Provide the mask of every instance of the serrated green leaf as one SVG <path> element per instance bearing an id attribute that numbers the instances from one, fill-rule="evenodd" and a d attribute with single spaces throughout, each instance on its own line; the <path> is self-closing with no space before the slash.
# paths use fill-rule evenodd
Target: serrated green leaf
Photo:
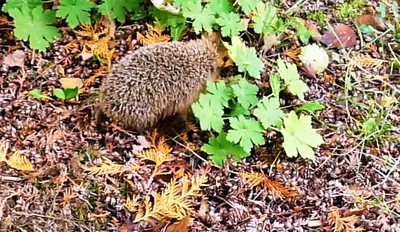
<path id="1" fill-rule="evenodd" d="M 21 9 L 24 7 L 28 7 L 29 9 L 33 9 L 37 7 L 38 6 L 42 6 L 42 4 L 43 4 L 41 0 L 7 0 L 3 6 L 2 9 L 3 12 L 9 13 L 9 10 L 12 9 Z"/>
<path id="2" fill-rule="evenodd" d="M 60 37 L 60 34 L 55 26 L 49 26 L 55 22 L 55 12 L 48 10 L 43 10 L 42 6 L 38 6 L 32 10 L 28 6 L 24 6 L 20 9 L 17 8 L 9 9 L 10 16 L 14 18 L 14 33 L 17 38 L 24 41 L 28 41 L 31 48 L 44 52 L 51 42 Z"/>
<path id="3" fill-rule="evenodd" d="M 98 6 L 99 12 L 103 15 L 109 16 L 109 17 L 113 19 L 117 19 L 119 22 L 124 23 L 125 21 L 125 16 L 127 12 L 131 12 L 133 9 L 136 0 L 102 0 L 100 5 Z"/>
<path id="4" fill-rule="evenodd" d="M 279 127 L 282 125 L 282 120 L 285 115 L 284 112 L 278 107 L 280 106 L 278 98 L 269 98 L 265 97 L 257 104 L 257 108 L 254 111 L 254 115 L 261 121 L 265 129 L 266 129 L 272 125 Z"/>
<path id="5" fill-rule="evenodd" d="M 295 25 L 296 29 L 296 34 L 300 39 L 303 44 L 308 44 L 311 37 L 311 33 L 309 31 L 301 21 L 296 21 Z"/>
<path id="6" fill-rule="evenodd" d="M 233 93 L 232 89 L 227 87 L 225 84 L 225 82 L 221 81 L 215 83 L 210 81 L 208 81 L 207 84 L 207 91 L 213 95 L 214 97 L 215 95 L 215 100 L 219 102 L 222 105 L 220 106 L 228 107 L 228 101 L 232 98 L 233 94 Z"/>
<path id="7" fill-rule="evenodd" d="M 227 0 L 211 0 L 209 3 L 210 8 L 212 12 L 215 16 L 219 16 L 224 14 L 228 14 L 232 11 L 233 7 L 232 3 Z M 182 0 L 184 1 L 186 0 Z"/>
<path id="8" fill-rule="evenodd" d="M 282 23 L 280 19 L 278 19 L 276 15 L 277 11 L 275 7 L 274 7 L 272 3 L 265 3 L 261 1 L 259 2 L 258 2 L 255 10 L 254 15 L 252 18 L 252 26 L 254 27 L 254 31 L 259 34 L 270 34 L 279 31 Z"/>
<path id="9" fill-rule="evenodd" d="M 249 153 L 245 152 L 241 146 L 237 145 L 234 144 L 226 139 L 227 134 L 225 133 L 227 132 L 223 132 L 217 137 L 210 137 L 209 139 L 209 143 L 202 146 L 201 150 L 205 152 L 210 155 L 210 157 L 214 164 L 219 165 L 217 166 L 222 166 L 228 155 L 231 155 L 234 161 L 240 162 L 241 160 L 249 155 Z"/>
<path id="10" fill-rule="evenodd" d="M 243 115 L 238 116 L 240 117 L 229 118 L 231 128 L 228 132 L 226 139 L 236 144 L 239 143 L 242 148 L 249 154 L 254 145 L 261 145 L 266 144 L 262 134 L 263 129 L 260 123 L 253 118 L 246 119 Z"/>
<path id="11" fill-rule="evenodd" d="M 273 95 L 275 96 L 273 97 L 279 98 L 280 88 L 281 87 L 280 80 L 279 76 L 273 75 L 269 78 L 269 82 Z"/>
<path id="12" fill-rule="evenodd" d="M 91 22 L 90 17 L 90 10 L 95 7 L 94 3 L 88 0 L 59 0 L 60 5 L 57 10 L 56 15 L 57 17 L 66 18 L 67 24 L 68 22 L 69 27 L 74 28 L 80 24 L 81 23 L 85 24 L 89 24 Z"/>
<path id="13" fill-rule="evenodd" d="M 230 37 L 238 35 L 244 28 L 243 24 L 241 22 L 240 17 L 237 13 L 232 12 L 228 14 L 220 14 L 220 16 L 216 21 L 221 27 L 221 32 L 222 36 L 226 37 Z"/>
<path id="14" fill-rule="evenodd" d="M 369 119 L 363 122 L 363 129 L 366 135 L 370 135 L 372 133 L 376 131 L 377 127 L 377 126 L 376 122 L 374 118 L 369 118 Z"/>
<path id="15" fill-rule="evenodd" d="M 246 81 L 246 79 L 242 78 L 238 83 L 231 86 L 233 90 L 234 95 L 236 96 L 238 101 L 243 107 L 247 109 L 251 106 L 257 104 L 258 100 L 257 96 L 256 95 L 258 91 L 258 87 Z"/>
<path id="16" fill-rule="evenodd" d="M 185 10 L 188 8 L 189 2 L 190 4 L 192 3 L 197 4 L 197 2 L 201 3 L 201 1 L 197 0 L 173 0 L 172 5 L 177 8 L 180 9 Z"/>
<path id="17" fill-rule="evenodd" d="M 65 100 L 65 94 L 63 90 L 59 88 L 55 88 L 54 90 L 53 88 L 53 95 L 57 97 L 58 99 Z"/>
<path id="18" fill-rule="evenodd" d="M 189 2 L 186 9 L 183 9 L 183 16 L 184 16 L 193 20 L 193 28 L 196 34 L 200 34 L 203 30 L 209 33 L 213 32 L 212 31 L 212 26 L 215 22 L 215 17 L 211 10 L 209 6 L 209 4 L 204 7 L 202 7 L 200 2 L 196 1 L 195 3 L 191 2 Z"/>
<path id="19" fill-rule="evenodd" d="M 280 75 L 280 76 L 285 82 L 287 86 L 289 91 L 293 94 L 299 97 L 300 100 L 304 101 L 304 95 L 307 90 L 308 90 L 308 86 L 301 80 L 296 65 L 290 63 L 284 62 L 280 57 L 277 61 L 278 67 L 278 71 Z"/>
<path id="20" fill-rule="evenodd" d="M 324 105 L 321 104 L 316 102 L 308 102 L 310 103 L 306 103 L 300 107 L 299 107 L 295 109 L 295 112 L 304 111 L 316 111 L 324 109 Z"/>
<path id="21" fill-rule="evenodd" d="M 29 91 L 29 96 L 35 99 L 37 99 L 41 100 L 45 98 L 49 98 L 45 95 L 44 95 L 40 89 L 31 89 L 33 90 Z"/>
<path id="22" fill-rule="evenodd" d="M 263 1 L 259 0 L 238 0 L 237 2 L 241 7 L 242 11 L 247 15 L 249 15 L 251 11 L 253 11 L 255 10 L 258 3 Z"/>
<path id="23" fill-rule="evenodd" d="M 245 45 L 238 36 L 233 36 L 231 45 L 223 41 L 224 46 L 228 49 L 228 53 L 229 57 L 233 60 L 238 67 L 239 72 L 248 72 L 250 76 L 260 80 L 260 74 L 264 67 L 264 64 L 261 59 L 257 57 L 256 51 L 254 47 L 246 47 Z"/>
<path id="24" fill-rule="evenodd" d="M 289 115 L 284 118 L 284 126 L 280 130 L 284 138 L 283 146 L 288 157 L 296 157 L 299 153 L 301 157 L 306 158 L 313 160 L 315 159 L 313 150 L 311 149 L 317 147 L 324 143 L 322 138 L 311 125 L 311 117 L 309 116 L 301 115 L 299 118 L 294 111 L 291 111 Z"/>
<path id="25" fill-rule="evenodd" d="M 64 89 L 64 93 L 65 97 L 66 100 L 74 98 L 78 95 L 79 91 L 77 87 L 75 88 L 70 88 Z"/>
<path id="26" fill-rule="evenodd" d="M 201 130 L 210 130 L 212 129 L 219 133 L 221 132 L 224 124 L 222 117 L 223 113 L 223 106 L 221 106 L 220 102 L 216 101 L 214 96 L 207 94 L 201 94 L 197 102 L 193 103 L 191 107 L 194 115 L 198 120 L 199 118 Z"/>
<path id="27" fill-rule="evenodd" d="M 181 34 L 185 28 L 186 22 L 186 18 L 181 15 L 175 15 L 165 11 L 161 11 L 155 7 L 151 7 L 151 13 L 154 17 L 158 19 L 162 26 L 169 27 L 173 41 L 176 41 L 180 39 L 181 35 Z"/>

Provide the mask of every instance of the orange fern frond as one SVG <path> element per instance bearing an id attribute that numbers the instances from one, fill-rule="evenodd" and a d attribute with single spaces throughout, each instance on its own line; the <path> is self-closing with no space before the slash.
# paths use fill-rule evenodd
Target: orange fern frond
<path id="1" fill-rule="evenodd" d="M 155 27 L 153 27 L 147 23 L 148 29 L 145 33 L 145 35 L 142 35 L 142 34 L 138 32 L 137 35 L 137 41 L 142 44 L 145 45 L 149 45 L 163 42 L 167 42 L 172 38 L 168 35 L 162 35 L 163 28 L 159 22 L 160 21 L 156 20 Z"/>
<path id="2" fill-rule="evenodd" d="M 328 224 L 332 226 L 334 226 L 334 231 L 337 232 L 341 231 L 348 232 L 360 232 L 365 230 L 362 226 L 354 228 L 354 224 L 358 222 L 358 217 L 354 215 L 346 217 L 340 217 L 340 213 L 338 208 L 333 206 L 328 214 Z"/>
<path id="3" fill-rule="evenodd" d="M 263 174 L 261 173 L 256 173 L 252 172 L 250 173 L 246 172 L 242 172 L 238 174 L 245 182 L 248 186 L 253 187 L 257 187 L 258 189 L 262 188 L 267 189 L 270 193 L 272 195 L 275 197 L 287 197 L 285 198 L 298 196 L 298 192 L 296 191 L 291 190 L 285 187 L 284 186 L 282 182 L 278 181 L 271 180 Z"/>
<path id="4" fill-rule="evenodd" d="M 350 65 L 351 67 L 360 66 L 364 68 L 368 68 L 381 67 L 383 63 L 384 63 L 387 61 L 380 59 L 370 57 L 372 56 L 360 54 L 351 59 L 350 61 Z"/>
<path id="5" fill-rule="evenodd" d="M 282 54 L 282 55 L 286 56 L 296 63 L 297 64 L 301 63 L 300 62 L 299 55 L 300 52 L 298 48 L 294 47 L 293 47 L 289 49 L 285 49 Z"/>
<path id="6" fill-rule="evenodd" d="M 75 197 L 76 197 L 76 195 L 71 187 L 69 188 L 67 188 L 65 192 L 64 191 L 63 196 L 61 204 L 65 206 L 67 204 Z"/>

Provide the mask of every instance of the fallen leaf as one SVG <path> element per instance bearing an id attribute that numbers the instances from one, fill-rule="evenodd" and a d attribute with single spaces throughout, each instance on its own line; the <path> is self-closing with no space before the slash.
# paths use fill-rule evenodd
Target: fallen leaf
<path id="1" fill-rule="evenodd" d="M 85 61 L 93 57 L 93 54 L 91 53 L 83 52 L 79 55 L 81 55 L 83 61 Z"/>
<path id="2" fill-rule="evenodd" d="M 3 63 L 9 65 L 7 66 L 16 67 L 22 67 L 24 66 L 25 52 L 21 50 L 17 50 L 12 53 L 4 57 Z"/>
<path id="3" fill-rule="evenodd" d="M 165 232 L 187 232 L 190 223 L 190 219 L 189 215 L 187 215 L 181 220 L 177 222 L 171 224 L 166 227 Z"/>
<path id="4" fill-rule="evenodd" d="M 81 79 L 79 78 L 61 78 L 60 81 L 61 84 L 63 89 L 75 89 L 77 86 L 79 90 L 80 89 L 83 87 L 83 83 Z"/>
<path id="5" fill-rule="evenodd" d="M 279 41 L 276 35 L 277 34 L 267 34 L 263 36 L 264 46 L 264 50 L 266 50 L 266 51 L 273 47 L 275 45 L 279 43 Z"/>
<path id="6" fill-rule="evenodd" d="M 348 26 L 340 23 L 336 25 L 333 29 L 326 32 L 322 35 L 322 39 L 321 41 L 326 45 L 331 47 L 346 48 L 354 47 L 356 44 L 357 40 L 357 36 L 354 30 Z"/>
<path id="7" fill-rule="evenodd" d="M 381 18 L 377 15 L 375 16 L 371 14 L 364 14 L 357 17 L 356 16 L 355 22 L 357 26 L 365 25 L 369 25 L 373 27 L 375 29 L 381 31 L 385 30 L 386 27 L 384 23 L 382 18 Z"/>
<path id="8" fill-rule="evenodd" d="M 322 37 L 322 36 L 319 32 L 317 25 L 313 21 L 309 20 L 305 20 L 301 19 L 300 20 L 304 25 L 309 32 L 310 32 L 311 36 L 314 41 L 320 41 Z"/>

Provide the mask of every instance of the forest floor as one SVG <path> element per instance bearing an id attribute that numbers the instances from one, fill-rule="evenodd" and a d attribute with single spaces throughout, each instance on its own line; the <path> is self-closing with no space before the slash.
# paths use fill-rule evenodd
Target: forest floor
<path id="1" fill-rule="evenodd" d="M 305 100 L 324 104 L 324 109 L 311 113 L 318 132 L 326 142 L 316 150 L 315 162 L 285 156 L 281 146 L 282 139 L 271 131 L 266 134 L 267 143 L 242 162 L 226 162 L 223 168 L 218 168 L 207 162 L 207 155 L 198 148 L 208 139 L 207 134 L 200 131 L 194 118 L 187 126 L 174 117 L 164 120 L 157 129 L 141 135 L 133 131 L 126 131 L 106 120 L 98 127 L 94 118 L 94 106 L 91 100 L 107 72 L 93 59 L 82 60 L 80 56 L 82 40 L 73 30 L 63 30 L 63 36 L 44 53 L 35 53 L 12 36 L 12 27 L 0 24 L 0 141 L 8 147 L 0 147 L 0 151 L 9 156 L 17 151 L 25 156 L 34 171 L 17 170 L 0 161 L 0 231 L 240 231 L 400 231 L 400 81 L 398 57 L 400 42 L 385 30 L 378 38 L 363 36 L 363 43 L 359 37 L 353 49 L 336 49 L 338 59 L 330 63 L 325 75 L 313 77 L 301 76 L 309 88 Z M 163 192 L 172 177 L 180 177 L 186 172 L 194 178 L 207 178 L 206 185 L 201 187 L 198 196 L 191 198 L 193 213 L 186 223 L 170 221 L 164 222 L 153 220 L 135 221 L 134 209 L 140 205 L 133 197 L 137 195 L 142 203 L 146 196 Z M 51 100 L 40 101 L 30 97 L 29 92 L 36 87 L 49 94 L 53 88 L 60 86 L 59 81 L 62 77 L 80 77 L 88 87 L 78 95 L 80 99 L 66 102 Z M 141 45 L 137 44 L 137 32 L 145 33 L 147 24 L 117 26 L 113 62 Z M 337 18 L 339 4 L 334 1 L 310 0 L 301 5 L 301 12 L 322 12 L 332 23 L 341 22 L 354 28 L 352 21 Z M 169 158 L 157 168 L 153 162 L 139 159 L 134 153 L 152 148 L 169 154 Z M 362 54 L 380 61 L 361 68 L 349 65 L 346 58 Z M 290 43 L 262 54 L 266 61 L 275 62 L 277 55 L 292 47 Z M 251 186 L 244 177 L 246 173 L 261 183 L 256 187 Z M 377 3 L 372 2 L 370 8 L 377 7 Z M 161 170 L 165 175 L 154 175 Z M 174 225 L 182 229 L 173 229 Z"/>

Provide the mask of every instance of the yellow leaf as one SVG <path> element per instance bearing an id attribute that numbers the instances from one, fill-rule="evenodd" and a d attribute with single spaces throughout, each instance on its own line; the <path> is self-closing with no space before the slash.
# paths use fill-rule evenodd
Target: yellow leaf
<path id="1" fill-rule="evenodd" d="M 70 88 L 73 89 L 77 87 L 80 89 L 83 87 L 83 83 L 81 79 L 79 78 L 61 78 L 60 81 L 62 88 L 66 89 Z"/>
<path id="2" fill-rule="evenodd" d="M 34 171 L 33 166 L 28 159 L 24 156 L 18 151 L 17 151 L 13 153 L 6 162 L 10 167 L 20 170 L 25 171 Z"/>

